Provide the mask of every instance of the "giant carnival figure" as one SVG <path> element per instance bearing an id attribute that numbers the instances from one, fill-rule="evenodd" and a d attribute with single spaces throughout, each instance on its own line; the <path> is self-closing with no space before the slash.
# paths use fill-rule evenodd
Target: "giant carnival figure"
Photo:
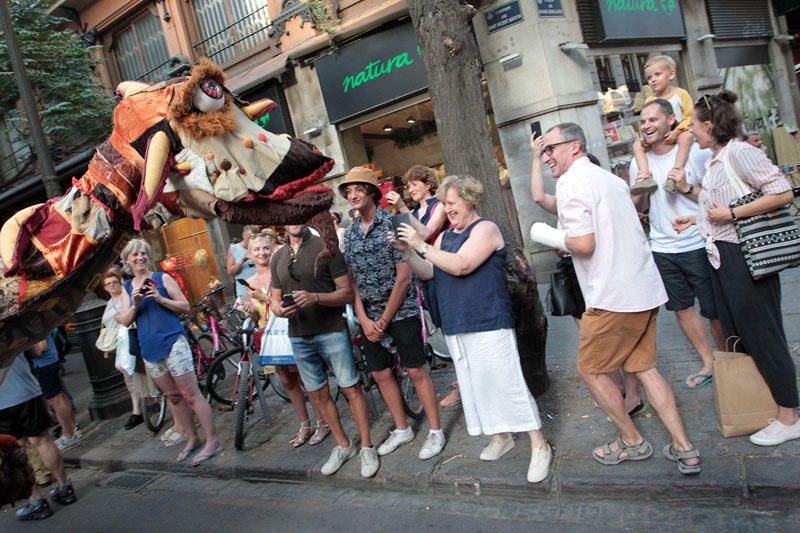
<path id="1" fill-rule="evenodd" d="M 21 210 L 3 225 L 0 236 L 0 369 L 11 364 L 15 356 L 71 317 L 87 292 L 94 289 L 127 240 L 141 228 L 156 227 L 173 216 L 218 217 L 231 223 L 275 225 L 310 223 L 320 231 L 331 252 L 337 248 L 336 234 L 327 211 L 334 198 L 330 188 L 317 184 L 335 164 L 307 142 L 266 132 L 252 121 L 275 108 L 275 104 L 265 99 L 246 106 L 225 88 L 222 69 L 208 60 L 203 60 L 186 76 L 155 85 L 124 81 L 117 89 L 119 101 L 114 111 L 112 135 L 96 149 L 85 174 L 61 197 Z"/>

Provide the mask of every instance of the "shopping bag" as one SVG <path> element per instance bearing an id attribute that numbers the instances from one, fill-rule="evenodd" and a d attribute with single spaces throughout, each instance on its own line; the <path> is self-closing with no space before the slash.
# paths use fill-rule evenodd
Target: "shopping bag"
<path id="1" fill-rule="evenodd" d="M 291 343 L 289 336 L 289 322 L 287 318 L 279 317 L 273 314 L 268 324 L 262 337 L 261 348 L 259 354 L 259 362 L 262 366 L 295 364 Z"/>
<path id="2" fill-rule="evenodd" d="M 745 353 L 714 351 L 713 357 L 714 394 L 718 430 L 726 437 L 732 437 L 754 433 L 768 425 L 770 419 L 777 415 L 777 406 L 766 383 L 756 367 L 752 358 Z M 728 350 L 735 350 L 735 344 Z"/>
<path id="3" fill-rule="evenodd" d="M 128 328 L 121 327 L 116 330 L 118 334 L 116 341 L 115 368 L 121 372 L 125 372 L 128 376 L 132 376 L 134 373 L 136 365 L 136 356 L 130 354 L 129 349 L 129 337 Z"/>

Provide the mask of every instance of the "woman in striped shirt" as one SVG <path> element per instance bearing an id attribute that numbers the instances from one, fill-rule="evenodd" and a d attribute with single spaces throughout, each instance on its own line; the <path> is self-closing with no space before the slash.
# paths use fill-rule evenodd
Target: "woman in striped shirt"
<path id="1" fill-rule="evenodd" d="M 700 211 L 697 217 L 679 217 L 673 221 L 673 227 L 679 232 L 696 222 L 706 241 L 706 246 L 712 269 L 712 281 L 721 322 L 726 336 L 738 336 L 742 342 L 737 346 L 752 356 L 757 367 L 764 378 L 778 406 L 776 417 L 764 428 L 750 436 L 750 441 L 756 445 L 773 446 L 800 437 L 800 421 L 797 413 L 798 401 L 797 376 L 782 324 L 780 281 L 778 273 L 756 280 L 751 277 L 739 245 L 734 220 L 769 212 L 793 201 L 791 186 L 781 172 L 762 151 L 741 140 L 741 116 L 735 106 L 737 96 L 728 90 L 715 95 L 705 95 L 696 102 L 692 130 L 699 147 L 712 149 L 713 156 L 708 163 L 699 196 Z M 754 191 L 759 190 L 763 196 L 750 203 L 733 208 L 729 204 L 739 196 L 727 175 L 730 170 Z"/>

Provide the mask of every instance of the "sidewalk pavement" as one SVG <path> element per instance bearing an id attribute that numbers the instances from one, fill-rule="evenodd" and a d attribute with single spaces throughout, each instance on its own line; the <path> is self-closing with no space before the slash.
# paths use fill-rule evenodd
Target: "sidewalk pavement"
<path id="1" fill-rule="evenodd" d="M 800 493 L 800 439 L 775 447 L 756 447 L 744 437 L 724 439 L 716 428 L 712 385 L 690 392 L 680 386 L 685 377 L 699 368 L 699 358 L 680 330 L 674 314 L 663 309 L 658 318 L 659 367 L 675 393 L 689 436 L 702 454 L 703 471 L 699 476 L 685 477 L 660 452 L 670 439 L 651 407 L 634 421 L 654 447 L 654 455 L 649 460 L 604 467 L 591 458 L 592 449 L 616 438 L 617 433 L 604 414 L 596 407 L 574 369 L 579 334 L 571 317 L 550 317 L 547 350 L 551 387 L 538 401 L 546 437 L 555 449 L 550 477 L 535 486 L 525 481 L 531 448 L 527 435 L 517 435 L 517 447 L 497 462 L 484 462 L 478 458 L 489 437 L 468 437 L 460 407 L 442 410 L 442 423 L 449 442 L 440 456 L 424 462 L 416 458 L 429 428 L 424 420 L 418 427 L 414 442 L 381 459 L 381 467 L 374 479 L 362 480 L 357 456 L 330 478 L 319 473 L 335 442 L 330 437 L 316 447 L 305 445 L 296 449 L 287 444 L 298 428 L 291 406 L 269 391 L 269 422 L 262 420 L 259 408 L 249 421 L 244 452 L 233 447 L 234 413 L 215 411 L 218 430 L 225 450 L 220 457 L 198 468 L 174 463 L 180 447 L 166 448 L 142 425 L 128 432 L 121 429 L 127 416 L 112 421 L 89 422 L 83 409 L 79 420 L 85 437 L 81 446 L 65 453 L 68 466 L 98 468 L 110 471 L 135 469 L 262 481 L 307 482 L 363 489 L 380 488 L 417 493 L 486 494 L 520 499 L 559 496 L 635 500 L 656 498 L 673 500 L 726 499 L 738 502 L 796 498 Z M 794 269 L 782 273 L 784 319 L 789 345 L 800 369 L 800 270 Z M 77 394 L 79 408 L 85 408 L 91 394 L 84 374 L 76 373 L 74 356 L 67 382 Z M 382 416 L 371 425 L 372 442 L 380 445 L 392 427 L 391 417 L 381 402 Z M 438 393 L 444 395 L 455 376 L 451 366 L 432 372 Z M 347 432 L 356 439 L 356 430 L 344 398 L 338 404 Z M 541 296 L 546 294 L 547 285 L 540 285 Z"/>

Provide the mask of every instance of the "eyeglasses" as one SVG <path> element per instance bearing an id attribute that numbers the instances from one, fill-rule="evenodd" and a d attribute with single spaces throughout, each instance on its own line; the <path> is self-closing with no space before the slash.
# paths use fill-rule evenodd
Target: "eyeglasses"
<path id="1" fill-rule="evenodd" d="M 103 284 L 105 287 L 118 285 L 122 284 L 117 280 L 110 280 L 112 281 L 108 281 Z"/>
<path id="2" fill-rule="evenodd" d="M 579 139 L 570 139 L 572 140 L 567 140 L 556 143 L 550 144 L 544 147 L 542 152 L 548 156 L 552 156 L 554 150 L 557 146 L 577 141 Z"/>
<path id="3" fill-rule="evenodd" d="M 292 256 L 291 254 L 288 266 L 288 273 L 291 278 L 295 281 L 300 282 L 300 279 L 298 275 L 294 272 L 294 267 L 296 262 L 296 258 L 293 254 Z"/>

